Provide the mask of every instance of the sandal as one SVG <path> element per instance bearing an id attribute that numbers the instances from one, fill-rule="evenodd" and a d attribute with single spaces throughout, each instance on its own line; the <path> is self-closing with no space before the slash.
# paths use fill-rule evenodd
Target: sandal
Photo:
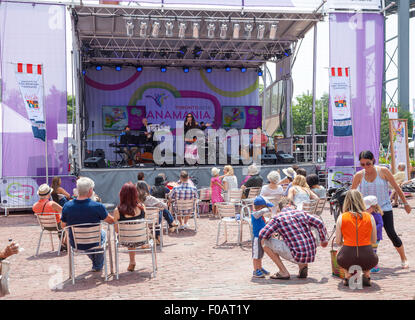
<path id="1" fill-rule="evenodd" d="M 290 278 L 290 276 L 284 276 L 286 277 L 282 276 L 278 271 L 277 273 L 269 277 L 272 279 L 279 280 L 289 280 Z"/>
<path id="2" fill-rule="evenodd" d="M 133 272 L 135 268 L 135 265 L 137 264 L 129 264 L 128 269 L 127 267 L 127 271 Z"/>
<path id="3" fill-rule="evenodd" d="M 299 272 L 299 276 L 298 274 L 297 278 L 307 278 L 308 274 L 308 267 L 307 266 L 303 267 Z"/>
<path id="4" fill-rule="evenodd" d="M 345 278 L 344 280 L 343 278 L 343 285 L 348 287 L 349 285 L 349 279 Z"/>

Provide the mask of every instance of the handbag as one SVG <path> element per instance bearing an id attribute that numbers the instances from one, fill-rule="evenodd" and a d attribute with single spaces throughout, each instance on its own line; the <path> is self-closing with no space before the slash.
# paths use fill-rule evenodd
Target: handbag
<path id="1" fill-rule="evenodd" d="M 338 250 L 335 250 L 334 247 L 334 243 L 335 237 L 334 235 L 331 245 L 330 255 L 331 257 L 332 275 L 340 278 L 343 279 L 345 278 L 344 270 L 338 265 L 337 260 L 337 256 Z"/>
<path id="2" fill-rule="evenodd" d="M 9 278 L 10 264 L 8 261 L 4 261 L 4 260 L 0 262 L 0 297 L 10 294 L 9 287 Z"/>

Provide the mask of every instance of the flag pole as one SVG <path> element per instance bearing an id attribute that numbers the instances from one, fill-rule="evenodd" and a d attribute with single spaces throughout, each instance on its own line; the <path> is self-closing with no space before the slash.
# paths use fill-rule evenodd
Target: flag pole
<path id="1" fill-rule="evenodd" d="M 352 133 L 353 151 L 353 165 L 355 173 L 356 173 L 356 153 L 355 140 L 354 127 L 355 129 L 354 123 L 353 110 L 351 100 L 352 102 L 352 97 L 351 78 L 351 74 L 350 67 L 345 68 L 348 70 L 349 78 L 349 91 L 350 95 L 349 100 L 350 110 L 352 129 Z"/>
<path id="2" fill-rule="evenodd" d="M 48 172 L 48 141 L 47 137 L 48 132 L 47 127 L 47 116 L 45 99 L 44 82 L 44 74 L 45 70 L 44 69 L 43 64 L 41 64 L 42 76 L 42 81 L 43 101 L 44 118 L 45 126 L 45 154 L 46 174 L 46 184 L 48 184 L 48 177 L 49 179 Z"/>

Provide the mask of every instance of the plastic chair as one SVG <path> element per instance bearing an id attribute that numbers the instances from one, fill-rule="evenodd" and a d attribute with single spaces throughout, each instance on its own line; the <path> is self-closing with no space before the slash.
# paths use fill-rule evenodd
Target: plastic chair
<path id="1" fill-rule="evenodd" d="M 115 249 L 116 271 L 116 279 L 119 280 L 119 253 L 138 252 L 148 250 L 140 247 L 135 248 L 134 250 L 122 249 L 121 248 L 126 246 L 127 243 L 136 242 L 142 242 L 149 245 L 152 255 L 153 277 L 156 277 L 157 263 L 157 256 L 155 243 L 153 240 L 155 236 L 155 231 L 154 220 L 141 219 L 139 220 L 121 221 L 117 221 L 114 225 L 114 237 Z M 151 239 L 151 233 L 150 231 L 151 227 L 153 231 L 152 233 L 153 239 Z M 118 237 L 117 235 L 115 226 L 119 227 L 118 228 Z M 158 223 L 158 216 L 157 221 Z M 147 210 L 146 213 L 147 216 Z"/>
<path id="2" fill-rule="evenodd" d="M 57 255 L 59 256 L 64 236 L 64 230 L 60 229 L 58 224 L 56 220 L 56 215 L 61 215 L 58 213 L 38 213 L 34 214 L 36 215 L 38 222 L 41 228 L 41 231 L 39 240 L 35 256 L 38 256 L 39 251 L 43 234 L 45 231 L 49 233 L 52 249 L 53 252 L 54 250 L 53 239 L 52 234 L 58 234 L 58 236 L 61 231 L 61 237 L 59 242 L 58 251 Z"/>
<path id="3" fill-rule="evenodd" d="M 246 205 L 253 202 L 256 197 L 260 194 L 262 188 L 258 187 L 251 187 L 253 188 L 249 188 L 245 189 L 248 190 L 248 194 L 246 198 L 244 199 L 242 199 L 242 204 Z"/>
<path id="4" fill-rule="evenodd" d="M 220 220 L 218 226 L 216 244 L 218 246 L 220 233 L 221 225 L 224 224 L 225 230 L 225 242 L 227 242 L 227 225 L 229 224 L 234 225 L 238 227 L 238 238 L 237 243 L 240 245 L 242 241 L 242 219 L 236 219 L 237 210 L 236 209 L 236 204 L 227 202 L 223 202 L 221 203 L 216 203 Z"/>
<path id="5" fill-rule="evenodd" d="M 199 205 L 199 212 L 200 210 L 200 206 L 203 205 L 207 205 L 209 206 L 211 199 L 211 189 L 209 188 L 202 188 L 198 190 L 199 198 L 199 202 L 198 207 Z"/>
<path id="6" fill-rule="evenodd" d="M 243 192 L 241 189 L 232 189 L 228 190 L 228 201 L 226 202 L 233 203 L 241 203 Z"/>
<path id="7" fill-rule="evenodd" d="M 175 202 L 173 206 L 175 218 L 176 221 L 178 216 L 179 216 L 183 218 L 189 216 L 191 219 L 193 216 L 194 220 L 195 228 L 195 232 L 197 232 L 197 200 L 196 198 L 185 200 L 176 198 Z M 178 232 L 178 227 L 176 230 L 177 234 Z"/>
<path id="8" fill-rule="evenodd" d="M 154 225 L 155 231 L 159 231 L 160 235 L 160 251 L 161 253 L 162 249 L 164 243 L 163 236 L 163 219 L 164 221 L 163 217 L 160 224 L 159 221 L 159 217 L 162 210 L 163 209 L 161 209 L 157 207 L 146 207 L 145 214 L 145 220 L 149 220 L 154 222 Z M 166 221 L 167 229 L 167 233 L 168 231 L 168 225 Z"/>
<path id="9" fill-rule="evenodd" d="M 316 209 L 317 201 L 315 200 L 311 200 L 309 201 L 305 201 L 302 203 L 302 207 L 301 210 L 306 213 L 312 214 L 314 213 Z"/>
<path id="10" fill-rule="evenodd" d="M 75 275 L 74 260 L 76 255 L 87 255 L 91 254 L 104 253 L 104 263 L 105 281 L 109 280 L 108 279 L 108 273 L 106 253 L 107 248 L 108 244 L 107 240 L 107 236 L 102 243 L 102 237 L 101 232 L 103 227 L 109 225 L 103 222 L 98 223 L 92 223 L 78 224 L 65 227 L 65 229 L 68 235 L 72 234 L 73 244 L 72 248 L 70 251 L 71 275 L 72 283 L 75 284 Z M 79 249 L 79 245 L 95 245 L 88 249 Z"/>

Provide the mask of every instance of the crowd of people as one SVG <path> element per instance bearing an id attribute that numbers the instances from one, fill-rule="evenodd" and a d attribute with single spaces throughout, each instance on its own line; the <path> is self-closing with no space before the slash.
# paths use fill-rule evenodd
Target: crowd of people
<path id="1" fill-rule="evenodd" d="M 254 200 L 251 215 L 252 239 L 253 277 L 263 278 L 271 273 L 262 267 L 264 252 L 274 262 L 278 271 L 269 278 L 279 280 L 287 280 L 291 277 L 281 258 L 298 265 L 298 278 L 307 278 L 310 263 L 315 261 L 318 246 L 327 247 L 329 238 L 326 227 L 320 218 L 302 210 L 303 203 L 326 197 L 326 191 L 315 174 L 307 174 L 306 170 L 295 165 L 282 171 L 286 177 L 281 179 L 279 170 L 270 171 L 267 176 L 268 183 L 264 184 L 257 165 L 251 165 L 240 189 L 245 191 L 253 187 L 261 188 L 260 194 Z M 394 229 L 390 186 L 401 199 L 407 212 L 411 213 L 411 208 L 394 177 L 387 168 L 375 166 L 374 156 L 369 150 L 359 153 L 360 164 L 363 169 L 354 175 L 352 185 L 345 198 L 342 213 L 336 221 L 336 243 L 341 247 L 337 256 L 337 262 L 345 273 L 344 284 L 347 286 L 354 269 L 350 272 L 352 266 L 360 266 L 363 272 L 362 282 L 366 287 L 371 285 L 370 272 L 379 272 L 377 249 L 382 238 L 382 227 L 400 255 L 402 268 L 409 268 L 402 241 Z M 110 215 L 94 191 L 94 181 L 86 177 L 78 177 L 72 196 L 62 188 L 60 178 L 52 179 L 52 188 L 45 183 L 38 188 L 39 201 L 33 205 L 33 212 L 39 214 L 56 214 L 56 219 L 59 230 L 72 225 L 104 221 L 111 224 L 121 221 L 142 219 L 146 217 L 146 208 L 155 207 L 160 209 L 159 223 L 164 218 L 168 223 L 170 231 L 188 228 L 188 215 L 176 222 L 171 211 L 176 200 L 198 199 L 198 191 L 186 171 L 181 171 L 179 182 L 167 182 L 165 174 L 161 173 L 156 177 L 153 184 L 146 180 L 143 172 L 138 173 L 137 183 L 128 182 L 123 185 L 119 193 L 119 203 Z M 238 180 L 231 165 L 226 165 L 221 176 L 219 168 L 213 168 L 210 186 L 212 210 L 215 214 L 215 203 L 229 201 L 229 190 L 238 189 Z M 98 272 L 102 270 L 104 260 L 103 253 L 92 253 L 88 255 L 92 262 L 92 271 Z M 146 246 L 146 243 L 124 243 L 129 249 L 130 262 L 127 271 L 133 271 L 135 267 L 135 248 Z M 0 254 L 0 260 L 16 253 L 14 244 L 10 244 Z M 267 200 L 276 195 L 282 196 L 276 206 Z M 69 234 L 70 245 L 75 246 L 71 234 Z M 83 245 L 82 250 L 89 250 L 91 246 Z M 106 239 L 105 231 L 102 231 L 102 242 Z M 159 243 L 159 233 L 155 239 Z M 265 216 L 271 217 L 266 222 Z"/>

